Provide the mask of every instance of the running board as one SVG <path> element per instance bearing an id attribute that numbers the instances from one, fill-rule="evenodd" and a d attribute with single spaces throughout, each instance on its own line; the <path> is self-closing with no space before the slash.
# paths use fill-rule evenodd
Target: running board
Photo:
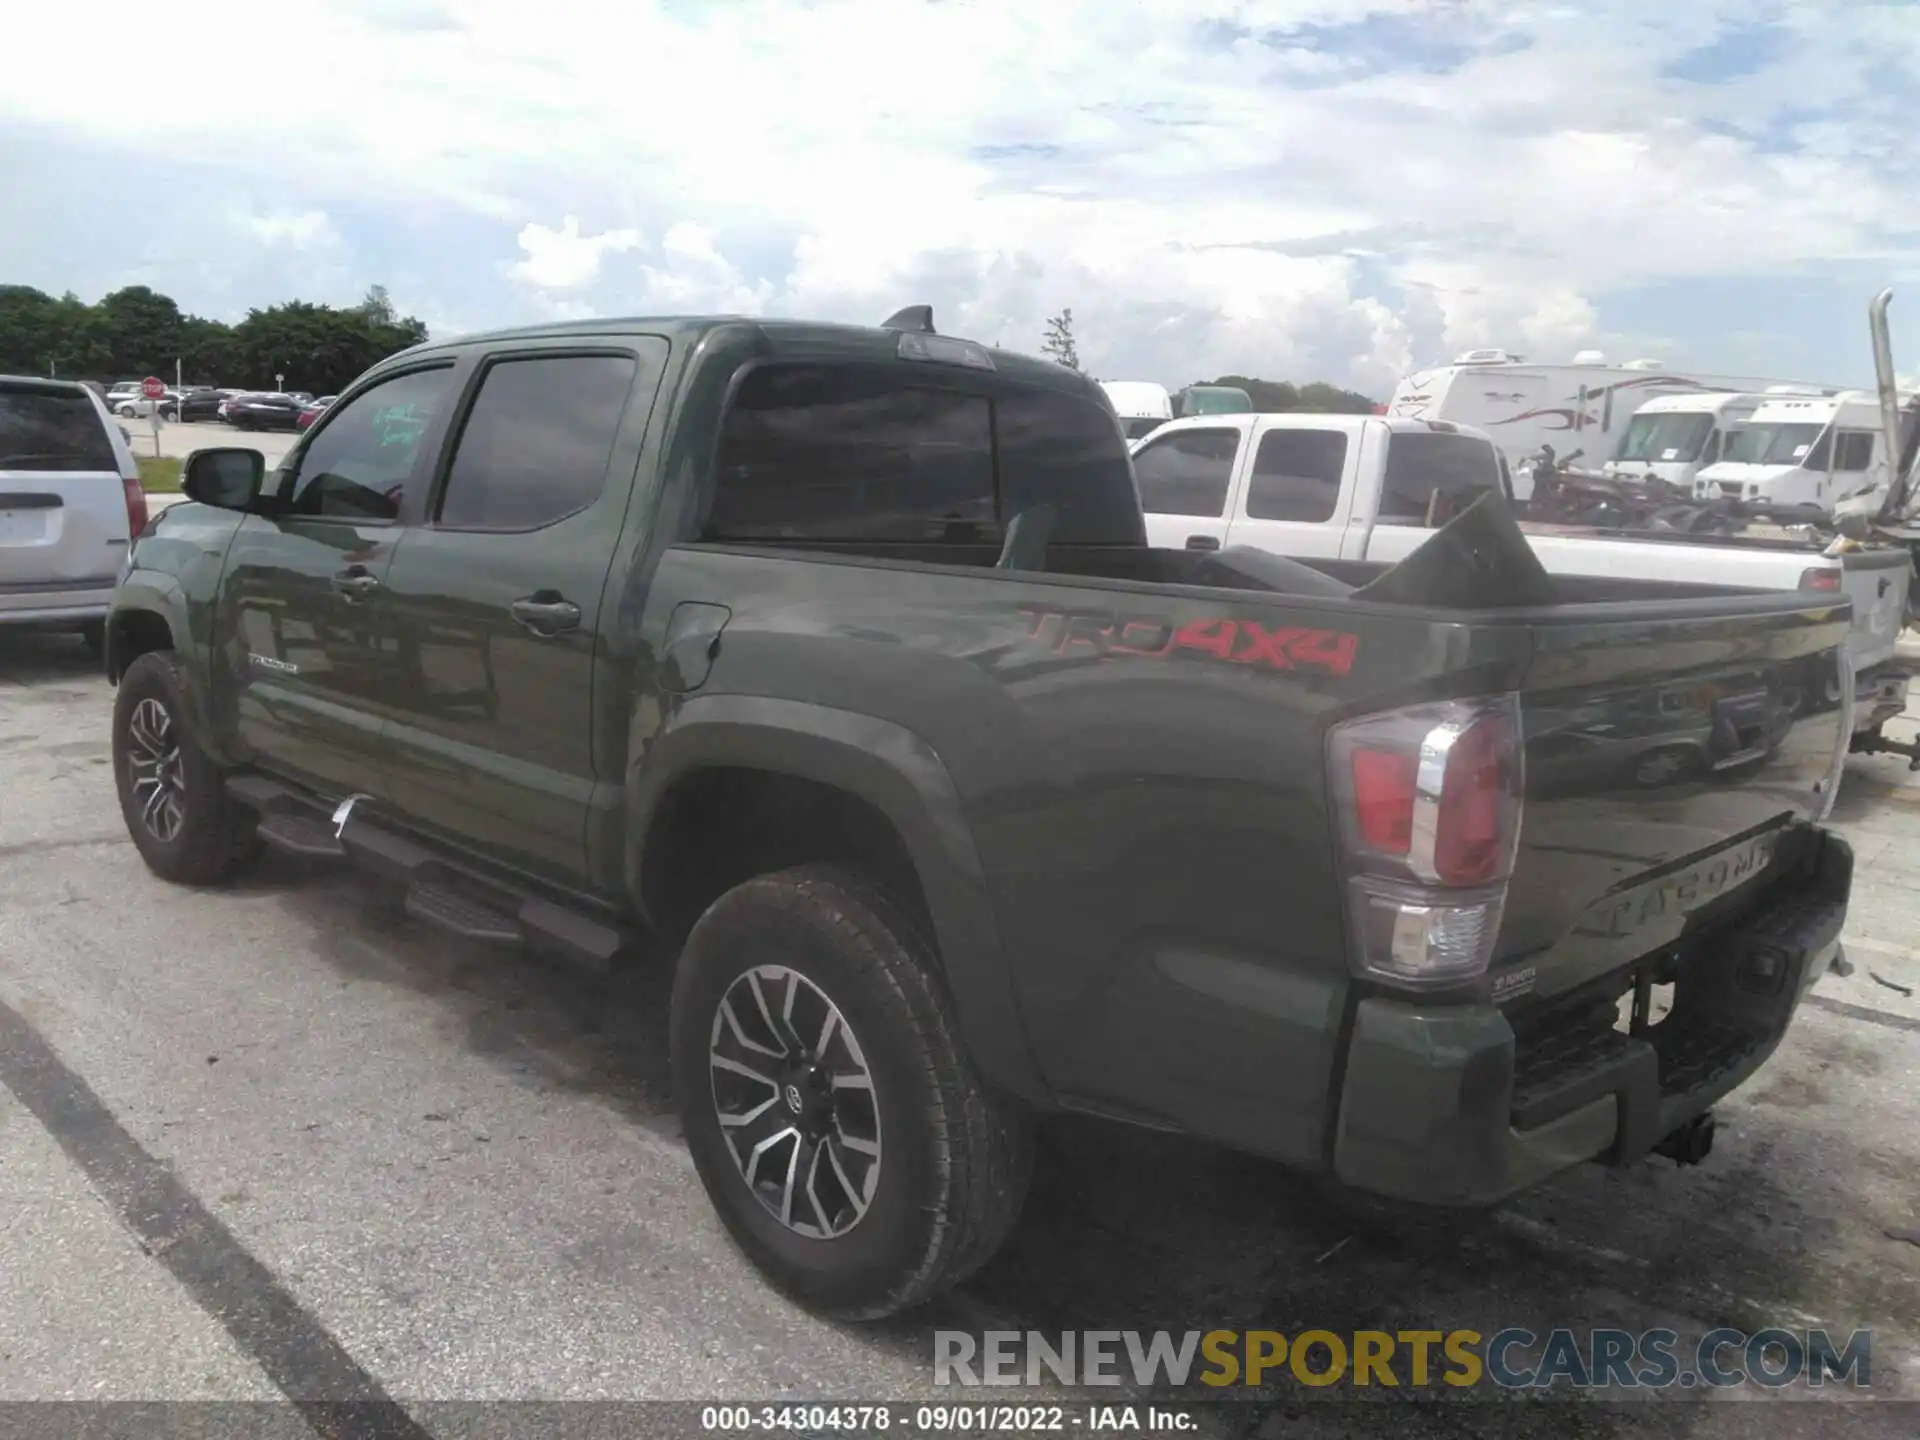
<path id="1" fill-rule="evenodd" d="M 345 860 L 347 852 L 337 837 L 322 819 L 291 811 L 264 814 L 258 823 L 256 832 L 263 843 L 279 851 L 308 858 Z"/>
<path id="2" fill-rule="evenodd" d="M 259 813 L 258 834 L 272 848 L 306 857 L 349 860 L 361 869 L 406 886 L 404 908 L 411 917 L 472 942 L 503 948 L 531 948 L 591 971 L 606 973 L 632 941 L 629 933 L 592 915 L 496 879 L 410 835 L 382 825 L 355 803 L 333 808 L 267 776 L 250 774 L 228 777 L 225 788 L 231 799 Z"/>

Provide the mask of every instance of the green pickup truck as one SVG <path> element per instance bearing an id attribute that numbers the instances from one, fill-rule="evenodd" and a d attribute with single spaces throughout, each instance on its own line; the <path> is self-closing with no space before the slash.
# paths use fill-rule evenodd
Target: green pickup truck
<path id="1" fill-rule="evenodd" d="M 1847 845 L 1822 829 L 1847 745 L 1846 598 L 1547 579 L 1504 514 L 1477 506 L 1396 567 L 1150 549 L 1121 429 L 1097 385 L 1068 370 L 937 333 L 918 307 L 877 328 L 734 318 L 590 321 L 425 344 L 386 360 L 345 391 L 270 475 L 254 450 L 201 450 L 186 464 L 185 493 L 133 545 L 107 625 L 116 774 L 127 827 L 149 867 L 170 882 L 215 885 L 269 846 L 393 880 L 418 921 L 545 959 L 599 967 L 673 956 L 672 1069 L 697 1170 L 733 1237 L 774 1282 L 823 1314 L 875 1318 L 926 1299 L 988 1259 L 1022 1205 L 1035 1114 L 1068 1109 L 1201 1136 L 1383 1195 L 1443 1205 L 1489 1204 L 1581 1161 L 1700 1160 L 1711 1140 L 1711 1106 L 1772 1053 L 1804 991 L 1837 959 L 1852 870 Z M 1666 745 L 1696 758 L 1647 785 L 1636 757 Z"/>

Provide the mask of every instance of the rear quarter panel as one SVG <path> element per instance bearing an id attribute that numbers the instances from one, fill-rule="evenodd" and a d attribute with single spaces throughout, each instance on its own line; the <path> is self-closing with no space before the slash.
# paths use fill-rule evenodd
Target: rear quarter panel
<path id="1" fill-rule="evenodd" d="M 647 610 L 652 649 L 675 601 L 723 603 L 733 612 L 702 695 L 763 695 L 880 717 L 924 741 L 948 774 L 983 867 L 983 883 L 1026 1038 L 1054 1094 L 1074 1105 L 1225 1139 L 1241 1146 L 1310 1162 L 1320 1152 L 1337 1032 L 1350 991 L 1320 756 L 1325 725 L 1343 713 L 1460 688 L 1517 684 L 1524 656 L 1524 631 L 1471 643 L 1462 630 L 1363 605 L 1320 606 L 1182 587 L 1154 588 L 687 546 L 666 552 Z M 677 702 L 671 699 L 636 748 L 672 731 Z"/>

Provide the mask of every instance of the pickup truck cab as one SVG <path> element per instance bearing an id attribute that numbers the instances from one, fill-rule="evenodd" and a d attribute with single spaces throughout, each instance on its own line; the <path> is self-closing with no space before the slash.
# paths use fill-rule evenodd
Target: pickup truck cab
<path id="1" fill-rule="evenodd" d="M 1585 1160 L 1700 1159 L 1714 1102 L 1763 1064 L 1837 948 L 1851 880 L 1847 845 L 1821 828 L 1844 753 L 1843 601 L 1545 577 L 1494 498 L 1396 567 L 1151 548 L 1117 417 L 1094 383 L 1061 367 L 937 334 L 921 308 L 875 328 L 719 317 L 587 321 L 431 343 L 391 357 L 345 390 L 270 474 L 252 449 L 199 451 L 118 588 L 109 633 L 115 772 L 126 827 L 153 873 L 183 885 L 226 881 L 266 845 L 385 877 L 418 922 L 550 962 L 672 964 L 671 1063 L 693 1161 L 730 1234 L 777 1285 L 828 1315 L 878 1317 L 925 1299 L 989 1258 L 1020 1210 L 1034 1114 L 1067 1108 L 1185 1132 L 1414 1202 L 1482 1205 Z M 1678 755 L 1653 793 L 1634 774 L 1652 754 Z M 1675 1003 L 1663 1020 L 1644 1001 L 1670 982 Z"/>
<path id="2" fill-rule="evenodd" d="M 1427 542 L 1435 526 L 1488 492 L 1513 493 L 1505 458 L 1486 432 L 1445 422 L 1383 417 L 1284 413 L 1190 417 L 1168 422 L 1132 448 L 1151 544 L 1207 551 L 1235 544 L 1294 558 L 1398 562 Z M 1898 639 L 1908 620 L 1913 561 L 1906 545 L 1858 546 L 1834 556 L 1800 533 L 1758 523 L 1741 535 L 1702 535 L 1526 522 L 1521 527 L 1543 566 L 1554 575 L 1802 592 L 1811 597 L 1845 595 L 1853 604 L 1848 650 L 1856 701 L 1853 722 L 1861 747 L 1871 749 L 1881 726 L 1905 709 L 1909 671 L 1895 659 Z"/>

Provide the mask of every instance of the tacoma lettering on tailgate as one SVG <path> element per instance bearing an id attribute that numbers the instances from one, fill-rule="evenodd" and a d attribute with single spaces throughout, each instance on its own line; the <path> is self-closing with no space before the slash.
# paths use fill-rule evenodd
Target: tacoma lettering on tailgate
<path id="1" fill-rule="evenodd" d="M 1253 620 L 1204 619 L 1177 626 L 1166 619 L 1057 609 L 1027 602 L 1018 607 L 1031 623 L 1027 638 L 1058 655 L 1085 653 L 1103 658 L 1130 656 L 1157 659 L 1186 655 L 1276 670 L 1314 669 L 1342 677 L 1352 670 L 1359 638 L 1350 633 L 1286 626 L 1267 627 Z"/>
<path id="2" fill-rule="evenodd" d="M 1766 835 L 1678 874 L 1636 887 L 1591 915 L 1576 928 L 1576 933 L 1605 938 L 1620 938 L 1659 918 L 1688 913 L 1760 873 L 1771 859 L 1776 836 Z"/>

